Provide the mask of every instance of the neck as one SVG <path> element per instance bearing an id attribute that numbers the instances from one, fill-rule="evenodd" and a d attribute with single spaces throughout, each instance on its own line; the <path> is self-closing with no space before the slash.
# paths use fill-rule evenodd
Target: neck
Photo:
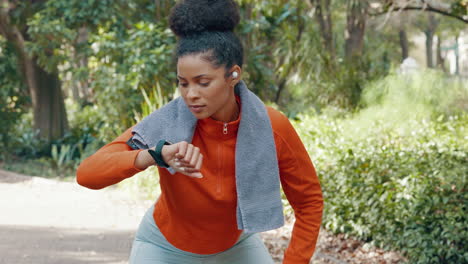
<path id="1" fill-rule="evenodd" d="M 235 111 L 232 116 L 230 121 L 227 122 L 231 122 L 237 120 L 239 117 L 240 111 L 240 107 L 236 99 L 235 102 Z"/>
<path id="2" fill-rule="evenodd" d="M 234 95 L 233 95 L 228 104 L 224 107 L 223 112 L 218 115 L 211 116 L 212 119 L 223 122 L 227 123 L 230 122 L 237 120 L 239 117 L 240 111 L 240 107 Z"/>

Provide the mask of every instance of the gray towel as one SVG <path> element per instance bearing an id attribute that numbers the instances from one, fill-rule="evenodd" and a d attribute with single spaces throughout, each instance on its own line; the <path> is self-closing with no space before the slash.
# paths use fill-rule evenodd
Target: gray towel
<path id="1" fill-rule="evenodd" d="M 240 98 L 242 110 L 242 115 L 238 130 L 235 156 L 236 168 L 237 208 L 237 222 L 239 230 L 243 229 L 247 233 L 261 232 L 278 228 L 284 225 L 283 209 L 280 192 L 279 172 L 272 126 L 265 106 L 261 100 L 245 86 L 242 80 L 235 88 L 235 92 Z M 186 105 L 182 98 L 178 97 L 146 117 L 132 129 L 133 136 L 129 141 L 129 145 L 136 149 L 146 149 L 154 147 L 160 139 L 176 142 L 184 141 L 191 142 L 197 121 Z M 174 169 L 168 168 L 171 173 L 175 173 Z"/>

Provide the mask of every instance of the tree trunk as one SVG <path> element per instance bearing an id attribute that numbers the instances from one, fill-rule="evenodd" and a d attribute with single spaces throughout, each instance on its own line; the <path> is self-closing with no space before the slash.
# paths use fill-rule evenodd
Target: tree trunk
<path id="1" fill-rule="evenodd" d="M 456 58 L 455 65 L 455 74 L 458 75 L 460 74 L 460 67 L 459 63 L 460 59 L 459 52 L 459 35 L 457 35 L 455 39 L 455 60 Z"/>
<path id="2" fill-rule="evenodd" d="M 408 59 L 409 53 L 409 45 L 407 35 L 405 29 L 400 29 L 399 33 L 400 45 L 402 53 L 402 61 L 404 61 L 407 57 Z"/>
<path id="3" fill-rule="evenodd" d="M 36 105 L 34 105 L 34 124 L 36 129 L 39 129 L 40 133 L 40 137 L 50 142 L 52 140 L 58 139 L 62 137 L 68 129 L 68 123 L 65 108 L 64 100 L 61 88 L 61 84 L 57 73 L 48 73 L 36 63 L 34 64 L 37 86 L 38 90 L 36 92 Z"/>
<path id="4" fill-rule="evenodd" d="M 336 54 L 335 51 L 333 35 L 333 31 L 332 16 L 330 8 L 331 0 L 310 0 L 313 5 L 315 5 L 316 10 L 316 14 L 315 16 L 318 23 L 322 40 L 322 46 L 328 53 L 331 61 L 335 61 L 334 60 Z"/>
<path id="5" fill-rule="evenodd" d="M 280 98 L 281 93 L 284 89 L 286 85 L 286 81 L 288 81 L 284 78 L 283 78 L 278 85 L 278 90 L 275 97 L 275 101 L 273 102 L 278 103 Z"/>
<path id="6" fill-rule="evenodd" d="M 30 56 L 26 51 L 25 42 L 25 38 L 22 32 L 18 29 L 16 25 L 10 23 L 9 10 L 11 6 L 8 1 L 4 0 L 0 2 L 0 31 L 5 38 L 14 46 L 18 57 L 19 68 L 28 88 L 32 103 L 34 119 L 34 128 L 39 130 L 39 136 L 49 142 L 54 139 L 57 139 L 63 136 L 68 128 L 68 125 L 63 96 L 57 70 L 53 73 L 48 73 L 37 64 L 36 58 Z"/>
<path id="7" fill-rule="evenodd" d="M 445 61 L 443 57 L 442 58 L 441 44 L 442 40 L 440 35 L 437 35 L 437 49 L 436 56 L 437 54 L 436 61 L 436 65 L 445 72 L 446 72 L 445 63 Z"/>
<path id="8" fill-rule="evenodd" d="M 34 58 L 32 59 L 28 56 L 22 56 L 21 61 L 22 77 L 23 75 L 28 86 L 31 98 L 33 110 L 34 122 L 33 126 L 35 130 L 39 130 L 39 137 L 49 142 L 56 139 L 63 137 L 68 128 L 68 122 L 65 109 L 64 98 L 62 93 L 61 86 L 57 72 L 53 73 L 49 73 L 39 66 Z"/>
<path id="9" fill-rule="evenodd" d="M 88 41 L 88 28 L 85 26 L 81 26 L 83 27 L 79 28 L 78 35 L 76 42 L 75 52 L 74 56 L 76 63 L 76 68 L 87 69 L 88 67 L 88 59 L 85 54 L 82 53 L 80 47 L 87 45 Z M 89 99 L 89 82 L 87 77 L 84 79 L 82 75 L 78 80 L 74 81 L 72 86 L 74 98 L 76 102 L 83 101 L 87 102 Z"/>
<path id="10" fill-rule="evenodd" d="M 345 35 L 345 56 L 347 61 L 351 61 L 351 59 L 362 55 L 364 40 L 368 11 L 368 5 L 367 1 L 357 0 L 348 0 L 347 7 L 347 25 Z"/>
<path id="11" fill-rule="evenodd" d="M 427 67 L 432 68 L 434 68 L 433 51 L 433 41 L 436 30 L 438 25 L 438 21 L 436 19 L 433 14 L 428 14 L 428 19 L 429 21 L 425 30 L 426 42 L 426 57 Z"/>
<path id="12" fill-rule="evenodd" d="M 277 92 L 275 96 L 275 103 L 279 104 L 280 97 L 283 90 L 285 90 L 287 81 L 290 74 L 295 65 L 294 61 L 298 61 L 298 56 L 292 56 L 292 58 L 282 57 L 279 65 L 284 65 L 284 70 L 278 75 L 279 77 L 277 78 L 278 88 Z M 297 54 L 297 50 L 299 49 L 301 40 L 305 29 L 305 25 L 304 21 L 300 19 L 297 26 L 297 33 L 294 44 L 291 48 L 292 50 L 292 54 Z M 297 14 L 299 18 L 302 11 L 301 6 L 297 10 Z M 286 65 L 283 64 L 286 62 Z"/>
<path id="13" fill-rule="evenodd" d="M 435 67 L 433 65 L 433 54 L 432 50 L 433 44 L 433 39 L 434 35 L 432 31 L 428 30 L 425 31 L 426 41 L 425 43 L 426 47 L 426 61 L 427 67 L 431 68 Z"/>
<path id="14" fill-rule="evenodd" d="M 155 11 L 156 21 L 160 21 L 162 17 L 161 10 L 162 9 L 161 4 L 162 1 L 160 0 L 155 0 L 154 3 L 156 7 L 156 13 Z"/>
<path id="15" fill-rule="evenodd" d="M 68 127 L 68 123 L 61 86 L 57 72 L 53 73 L 49 73 L 47 72 L 39 66 L 34 58 L 32 59 L 28 56 L 22 56 L 21 59 L 22 73 L 27 83 L 32 101 L 34 121 L 33 125 L 35 130 L 39 130 L 39 137 L 49 142 L 56 139 L 63 137 Z"/>

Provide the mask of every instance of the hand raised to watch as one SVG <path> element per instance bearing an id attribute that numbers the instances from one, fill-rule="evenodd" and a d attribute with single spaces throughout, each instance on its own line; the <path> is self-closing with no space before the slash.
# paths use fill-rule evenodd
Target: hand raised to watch
<path id="1" fill-rule="evenodd" d="M 199 148 L 191 144 L 184 141 L 180 142 L 163 146 L 161 153 L 162 157 L 167 164 L 171 167 L 178 172 L 191 177 L 199 178 L 203 177 L 200 170 L 202 165 L 203 160 L 203 156 L 200 152 Z"/>

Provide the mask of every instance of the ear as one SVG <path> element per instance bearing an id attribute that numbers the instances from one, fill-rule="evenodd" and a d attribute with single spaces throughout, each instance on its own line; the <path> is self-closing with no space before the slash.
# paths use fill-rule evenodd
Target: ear
<path id="1" fill-rule="evenodd" d="M 229 71 L 229 77 L 228 75 L 230 85 L 231 87 L 235 87 L 236 84 L 240 82 L 242 75 L 242 69 L 240 66 L 236 65 L 234 65 Z M 237 74 L 232 75 L 235 71 Z M 234 76 L 238 75 L 237 76 L 237 77 Z"/>

